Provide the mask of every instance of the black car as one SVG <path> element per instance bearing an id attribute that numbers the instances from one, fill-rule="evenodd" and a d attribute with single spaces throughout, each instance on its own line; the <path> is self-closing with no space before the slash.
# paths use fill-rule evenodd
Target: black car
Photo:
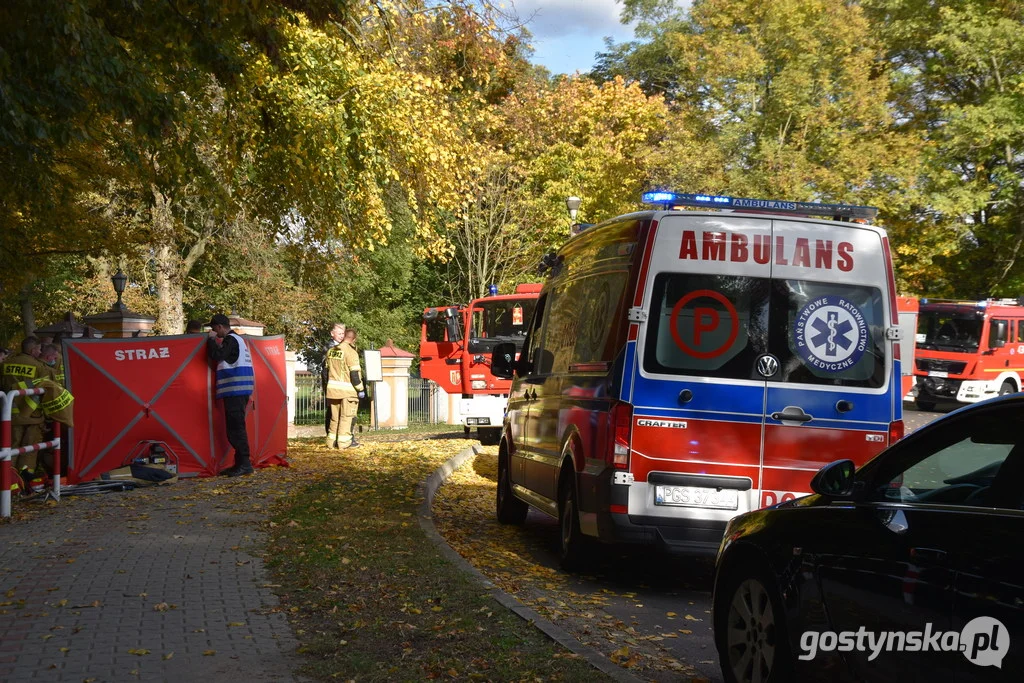
<path id="1" fill-rule="evenodd" d="M 856 470 L 850 460 L 835 461 L 818 472 L 812 482 L 813 495 L 738 516 L 729 523 L 718 555 L 714 591 L 714 632 L 725 681 L 929 681 L 1024 681 L 1024 394 L 1015 393 L 963 408 L 920 429 Z"/>

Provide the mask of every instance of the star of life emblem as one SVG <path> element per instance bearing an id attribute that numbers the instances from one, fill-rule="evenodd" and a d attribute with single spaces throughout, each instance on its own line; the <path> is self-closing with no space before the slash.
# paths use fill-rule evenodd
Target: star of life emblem
<path id="1" fill-rule="evenodd" d="M 867 347 L 868 339 L 868 325 L 865 316 L 855 304 L 840 296 L 828 295 L 815 298 L 806 304 L 797 315 L 793 331 L 794 341 L 800 355 L 809 366 L 821 371 L 837 373 L 848 369 L 857 364 Z"/>

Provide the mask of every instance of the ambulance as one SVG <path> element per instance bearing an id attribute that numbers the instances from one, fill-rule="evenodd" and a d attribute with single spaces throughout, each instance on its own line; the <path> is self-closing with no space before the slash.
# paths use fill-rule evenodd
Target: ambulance
<path id="1" fill-rule="evenodd" d="M 582 230 L 543 262 L 547 276 L 519 356 L 511 343 L 494 348 L 491 372 L 513 380 L 499 445 L 497 515 L 503 523 L 523 523 L 530 506 L 559 520 L 563 566 L 579 566 L 590 540 L 646 544 L 686 553 L 715 553 L 728 520 L 735 515 L 807 494 L 812 475 L 823 465 L 845 457 L 863 463 L 903 436 L 899 323 L 889 243 L 885 231 L 870 224 L 878 210 L 870 207 L 657 192 L 643 195 L 655 210 L 625 215 Z"/>

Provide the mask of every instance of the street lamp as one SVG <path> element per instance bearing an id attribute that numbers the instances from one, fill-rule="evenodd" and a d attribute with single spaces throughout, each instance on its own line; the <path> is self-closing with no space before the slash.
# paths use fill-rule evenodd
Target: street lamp
<path id="1" fill-rule="evenodd" d="M 576 218 L 581 204 L 581 200 L 579 197 L 571 196 L 566 199 L 566 206 L 571 219 L 575 223 Z"/>
<path id="2" fill-rule="evenodd" d="M 122 301 L 122 297 L 128 278 L 121 270 L 119 266 L 117 273 L 111 277 L 114 289 L 117 295 L 117 299 L 112 308 L 115 309 L 124 309 L 125 307 Z"/>

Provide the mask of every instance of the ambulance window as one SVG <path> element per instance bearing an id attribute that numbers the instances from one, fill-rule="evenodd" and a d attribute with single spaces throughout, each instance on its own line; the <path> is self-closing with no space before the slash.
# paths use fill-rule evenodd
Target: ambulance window
<path id="1" fill-rule="evenodd" d="M 614 360 L 616 354 L 617 322 L 625 319 L 623 300 L 628 274 L 624 271 L 602 273 L 579 279 L 569 288 L 572 293 L 569 297 L 579 316 L 576 339 L 569 363 L 581 363 Z"/>
<path id="2" fill-rule="evenodd" d="M 771 329 L 769 349 L 780 361 L 780 373 L 772 380 L 789 382 L 854 387 L 882 387 L 885 381 L 886 363 L 882 294 L 879 288 L 792 280 L 776 280 L 772 282 Z"/>
<path id="3" fill-rule="evenodd" d="M 542 345 L 543 337 L 543 326 L 549 295 L 544 293 L 538 300 L 526 342 L 525 351 L 526 358 L 531 364 L 531 371 L 527 374 L 538 374 L 550 372 L 550 363 L 544 363 L 547 369 L 540 367 L 538 360 L 550 355 L 543 353 Z"/>
<path id="4" fill-rule="evenodd" d="M 756 373 L 755 359 L 767 349 L 769 280 L 765 278 L 702 274 L 660 273 L 655 279 L 644 352 L 643 367 L 646 372 L 691 375 L 736 379 L 761 379 Z"/>
<path id="5" fill-rule="evenodd" d="M 566 371 L 575 347 L 579 331 L 584 319 L 582 315 L 587 295 L 586 279 L 578 279 L 561 284 L 554 288 L 549 317 L 547 322 L 541 362 L 537 367 L 547 367 L 546 372 L 562 372 Z"/>

